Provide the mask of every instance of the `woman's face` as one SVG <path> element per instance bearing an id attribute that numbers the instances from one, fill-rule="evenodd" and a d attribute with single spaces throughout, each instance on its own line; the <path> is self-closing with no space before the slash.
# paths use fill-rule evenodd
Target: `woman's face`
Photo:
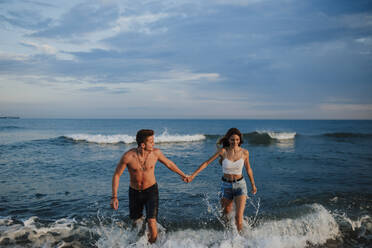
<path id="1" fill-rule="evenodd" d="M 239 146 L 240 141 L 240 137 L 238 135 L 234 134 L 230 136 L 229 141 L 231 147 L 234 147 Z"/>

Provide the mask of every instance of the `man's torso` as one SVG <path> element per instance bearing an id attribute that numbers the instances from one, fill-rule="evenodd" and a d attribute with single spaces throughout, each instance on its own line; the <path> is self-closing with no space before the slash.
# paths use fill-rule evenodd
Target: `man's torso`
<path id="1" fill-rule="evenodd" d="M 154 172 L 156 163 L 158 159 L 157 152 L 158 149 L 154 149 L 142 158 L 141 159 L 136 149 L 132 149 L 124 155 L 129 157 L 129 160 L 127 166 L 130 176 L 130 187 L 137 190 L 144 190 L 150 187 L 156 183 L 156 180 Z"/>

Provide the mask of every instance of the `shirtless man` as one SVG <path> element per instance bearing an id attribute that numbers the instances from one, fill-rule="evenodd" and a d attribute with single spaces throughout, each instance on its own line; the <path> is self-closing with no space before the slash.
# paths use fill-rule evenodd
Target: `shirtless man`
<path id="1" fill-rule="evenodd" d="M 149 236 L 149 242 L 154 243 L 157 238 L 157 222 L 156 222 L 158 211 L 158 187 L 154 173 L 156 162 L 159 161 L 172 171 L 180 175 L 185 182 L 187 176 L 170 160 L 164 156 L 160 149 L 154 148 L 154 130 L 143 130 L 145 129 L 137 131 L 136 139 L 138 146 L 124 153 L 118 164 L 112 179 L 112 190 L 111 207 L 117 211 L 119 202 L 118 203 L 117 193 L 120 177 L 127 166 L 130 176 L 129 199 L 129 206 L 130 218 L 135 221 L 142 217 L 142 213 L 144 206 L 146 209 L 146 218 L 150 233 Z"/>

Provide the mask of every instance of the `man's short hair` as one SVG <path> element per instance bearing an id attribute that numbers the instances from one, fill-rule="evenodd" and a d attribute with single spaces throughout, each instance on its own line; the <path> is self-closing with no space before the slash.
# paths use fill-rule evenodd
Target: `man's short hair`
<path id="1" fill-rule="evenodd" d="M 136 137 L 136 141 L 138 145 L 142 145 L 141 144 L 146 142 L 147 137 L 153 136 L 154 135 L 154 131 L 149 129 L 142 129 L 138 131 Z"/>

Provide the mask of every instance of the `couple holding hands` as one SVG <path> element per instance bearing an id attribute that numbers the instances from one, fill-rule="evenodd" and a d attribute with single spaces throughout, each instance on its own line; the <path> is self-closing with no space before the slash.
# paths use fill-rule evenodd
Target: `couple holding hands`
<path id="1" fill-rule="evenodd" d="M 219 157 L 222 166 L 221 205 L 225 216 L 233 209 L 233 202 L 235 202 L 236 210 L 235 221 L 238 231 L 241 231 L 243 226 L 243 217 L 247 196 L 247 190 L 246 183 L 242 174 L 243 166 L 245 168 L 250 180 L 253 194 L 257 192 L 251 167 L 249 161 L 249 153 L 246 149 L 240 148 L 243 141 L 241 132 L 235 128 L 230 128 L 225 135 L 217 142 L 221 146 L 213 156 L 199 166 L 190 176 L 183 173 L 176 165 L 176 164 L 164 156 L 160 149 L 154 148 L 154 130 L 143 129 L 137 132 L 136 139 L 138 146 L 124 153 L 118 164 L 112 179 L 112 190 L 111 207 L 117 211 L 119 205 L 117 193 L 120 177 L 127 167 L 130 175 L 129 200 L 129 206 L 130 218 L 135 222 L 143 217 L 142 213 L 145 206 L 146 210 L 146 218 L 149 230 L 149 243 L 155 243 L 157 236 L 157 224 L 158 204 L 159 200 L 158 187 L 154 173 L 156 162 L 159 161 L 172 171 L 180 175 L 183 181 L 189 183 L 204 169 L 212 162 Z"/>

